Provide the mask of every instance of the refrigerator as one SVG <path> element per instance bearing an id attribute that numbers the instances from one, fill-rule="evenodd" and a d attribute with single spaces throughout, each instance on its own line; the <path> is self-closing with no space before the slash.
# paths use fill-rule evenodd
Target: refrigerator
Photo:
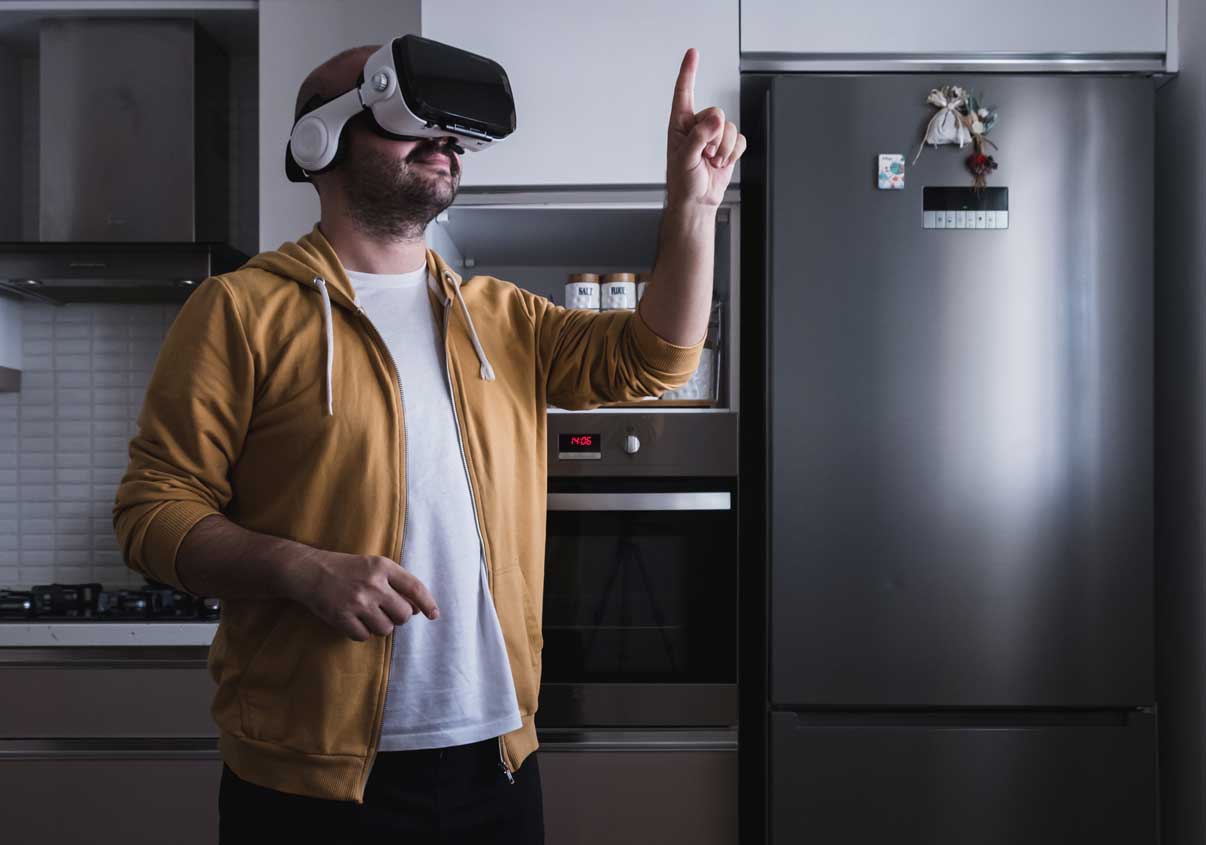
<path id="1" fill-rule="evenodd" d="M 766 147 L 751 162 L 763 187 L 766 559 L 766 823 L 770 842 L 926 844 L 1157 843 L 1156 708 L 1153 674 L 1153 202 L 1154 82 L 1139 77 L 1071 75 L 782 75 L 765 77 L 755 105 L 742 113 Z M 912 163 L 933 110 L 926 95 L 945 83 L 975 90 L 1000 116 L 990 135 L 999 165 L 983 192 L 972 191 L 965 146 L 926 147 Z M 905 156 L 904 188 L 879 190 L 879 155 Z"/>

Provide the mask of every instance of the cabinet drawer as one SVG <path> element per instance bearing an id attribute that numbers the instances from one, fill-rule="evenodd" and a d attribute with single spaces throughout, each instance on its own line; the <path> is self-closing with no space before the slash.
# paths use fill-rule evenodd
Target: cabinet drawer
<path id="1" fill-rule="evenodd" d="M 27 737 L 206 737 L 218 735 L 209 713 L 215 687 L 203 665 L 116 667 L 112 665 L 28 666 L 0 663 L 0 688 L 9 693 L 0 697 L 0 738 Z"/>
<path id="2" fill-rule="evenodd" d="M 0 791 L 4 804 L 2 841 L 17 843 L 105 842 L 126 845 L 204 845 L 218 841 L 218 791 L 222 767 L 214 752 L 213 759 L 152 759 L 138 760 L 80 759 L 0 759 Z"/>
<path id="3" fill-rule="evenodd" d="M 639 750 L 623 751 L 567 750 L 543 743 L 538 751 L 544 800 L 546 841 L 568 845 L 614 845 L 617 841 L 637 845 L 644 843 L 690 842 L 694 845 L 732 845 L 737 842 L 737 752 L 733 750 Z"/>

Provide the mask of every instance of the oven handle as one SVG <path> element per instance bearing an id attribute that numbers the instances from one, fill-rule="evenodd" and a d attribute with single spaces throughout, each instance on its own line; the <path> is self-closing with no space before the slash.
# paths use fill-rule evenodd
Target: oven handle
<path id="1" fill-rule="evenodd" d="M 549 493 L 548 498 L 548 510 L 555 511 L 731 511 L 731 493 L 718 491 L 714 492 L 603 493 Z"/>

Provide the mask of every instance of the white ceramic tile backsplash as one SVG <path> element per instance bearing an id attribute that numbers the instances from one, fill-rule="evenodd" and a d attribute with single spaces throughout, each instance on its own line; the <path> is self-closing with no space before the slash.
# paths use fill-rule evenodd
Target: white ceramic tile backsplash
<path id="1" fill-rule="evenodd" d="M 136 431 L 136 419 L 164 334 L 179 310 L 179 305 L 72 304 L 59 307 L 28 302 L 22 305 L 24 330 L 22 389 L 15 393 L 0 393 L 0 587 L 27 588 L 39 583 L 97 581 L 107 586 L 140 585 L 143 578 L 125 567 L 112 528 L 112 507 L 116 488 L 127 466 L 129 440 Z"/>

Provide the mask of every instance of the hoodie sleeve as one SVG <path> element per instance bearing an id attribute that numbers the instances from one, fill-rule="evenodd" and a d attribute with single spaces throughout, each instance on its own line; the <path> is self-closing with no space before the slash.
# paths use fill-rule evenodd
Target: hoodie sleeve
<path id="1" fill-rule="evenodd" d="M 617 311 L 595 312 L 559 306 L 542 297 L 524 291 L 535 327 L 538 365 L 547 385 L 547 399 L 550 404 L 567 409 L 586 409 L 607 403 L 633 401 L 660 394 L 685 384 L 697 367 L 704 338 L 691 346 L 678 346 L 663 339 L 646 324 L 639 311 Z"/>
<path id="2" fill-rule="evenodd" d="M 231 498 L 230 468 L 241 451 L 252 411 L 256 372 L 247 337 L 227 283 L 218 277 L 209 277 L 188 298 L 169 329 L 157 359 L 137 421 L 139 430 L 129 443 L 129 464 L 116 492 L 113 514 L 114 528 L 127 566 L 153 579 L 187 590 L 176 572 L 176 553 L 185 535 L 202 518 L 222 511 Z"/>

